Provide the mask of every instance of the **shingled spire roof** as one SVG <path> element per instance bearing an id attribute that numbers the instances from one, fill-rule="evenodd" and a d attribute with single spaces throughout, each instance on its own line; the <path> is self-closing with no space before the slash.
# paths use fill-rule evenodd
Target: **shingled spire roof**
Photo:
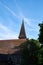
<path id="1" fill-rule="evenodd" d="M 26 39 L 26 36 L 24 24 L 24 20 L 22 20 L 22 24 L 19 36 L 19 39 Z"/>

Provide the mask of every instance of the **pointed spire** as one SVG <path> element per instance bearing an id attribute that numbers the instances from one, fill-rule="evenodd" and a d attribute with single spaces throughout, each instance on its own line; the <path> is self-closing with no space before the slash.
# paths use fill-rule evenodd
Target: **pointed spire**
<path id="1" fill-rule="evenodd" d="M 22 24 L 19 36 L 19 39 L 25 39 L 26 37 L 25 29 L 24 24 L 24 20 L 22 20 Z"/>

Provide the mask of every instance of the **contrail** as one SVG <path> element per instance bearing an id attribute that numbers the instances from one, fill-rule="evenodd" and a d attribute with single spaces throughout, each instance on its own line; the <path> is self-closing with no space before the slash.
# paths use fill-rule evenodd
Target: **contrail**
<path id="1" fill-rule="evenodd" d="M 24 16 L 21 10 L 20 9 L 20 8 L 16 2 L 15 1 L 16 5 L 17 9 L 18 7 L 19 13 L 18 11 L 19 14 L 18 15 L 13 11 L 6 5 L 1 2 L 0 3 L 4 8 L 5 8 L 14 16 L 21 20 L 21 19 L 25 19 L 24 20 L 29 26 L 30 24 L 30 20 Z"/>
<path id="2" fill-rule="evenodd" d="M 24 15 L 20 7 L 17 3 L 17 0 L 12 0 L 14 1 L 19 12 L 18 11 L 19 15 L 18 13 L 19 17 L 19 19 L 22 19 L 20 20 L 24 19 L 24 23 L 25 22 L 30 26 L 31 23 L 29 22 L 31 22 L 30 19 L 29 19 L 26 17 Z"/>
<path id="3" fill-rule="evenodd" d="M 16 13 L 12 11 L 9 7 L 1 2 L 0 3 L 1 5 L 5 8 L 14 16 L 18 18 L 18 14 L 17 16 Z"/>

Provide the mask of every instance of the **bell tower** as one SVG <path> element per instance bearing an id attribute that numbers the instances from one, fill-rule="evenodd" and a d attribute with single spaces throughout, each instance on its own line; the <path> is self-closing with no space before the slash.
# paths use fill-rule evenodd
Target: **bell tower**
<path id="1" fill-rule="evenodd" d="M 19 39 L 26 39 L 26 36 L 24 24 L 24 20 L 22 20 L 22 23 L 19 36 Z"/>

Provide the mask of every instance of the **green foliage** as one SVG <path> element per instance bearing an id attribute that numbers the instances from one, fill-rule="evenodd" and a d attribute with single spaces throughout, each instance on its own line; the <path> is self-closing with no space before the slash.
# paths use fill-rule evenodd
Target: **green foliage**
<path id="1" fill-rule="evenodd" d="M 38 56 L 39 62 L 38 62 L 40 65 L 43 64 L 43 22 L 39 24 L 40 28 L 39 33 L 39 39 L 38 37 L 40 44 L 41 42 L 41 48 L 40 48 Z"/>
<path id="2" fill-rule="evenodd" d="M 41 47 L 39 41 L 34 39 L 30 39 L 31 47 L 32 45 L 35 49 L 35 47 L 40 48 Z"/>
<path id="3" fill-rule="evenodd" d="M 40 57 L 41 55 L 40 60 L 41 64 L 43 64 L 43 48 L 41 48 L 40 51 Z"/>
<path id="4" fill-rule="evenodd" d="M 39 39 L 38 37 L 40 43 L 43 44 L 43 21 L 40 25 L 39 23 L 40 28 L 39 33 L 40 31 L 39 35 Z"/>
<path id="5" fill-rule="evenodd" d="M 22 48 L 24 48 L 22 52 L 23 59 L 22 64 L 23 65 L 28 65 L 26 64 L 30 65 L 33 64 L 31 65 L 35 65 L 39 64 L 39 60 L 40 54 L 39 55 L 40 44 L 38 40 L 30 39 L 32 40 L 28 40 L 24 43 L 24 47 Z"/>

